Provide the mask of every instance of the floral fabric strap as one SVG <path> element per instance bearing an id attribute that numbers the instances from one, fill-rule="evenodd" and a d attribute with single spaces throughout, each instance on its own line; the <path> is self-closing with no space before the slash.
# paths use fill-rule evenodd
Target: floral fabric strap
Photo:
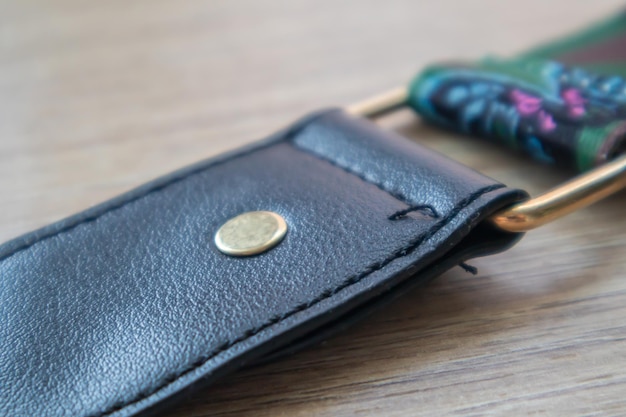
<path id="1" fill-rule="evenodd" d="M 539 48 L 513 59 L 487 58 L 471 65 L 461 64 L 435 65 L 426 69 L 415 78 L 410 87 L 409 103 L 420 115 L 430 121 L 456 131 L 495 139 L 513 148 L 522 150 L 538 160 L 583 171 L 604 163 L 626 149 L 626 78 L 626 27 L 626 12 L 581 33 Z"/>

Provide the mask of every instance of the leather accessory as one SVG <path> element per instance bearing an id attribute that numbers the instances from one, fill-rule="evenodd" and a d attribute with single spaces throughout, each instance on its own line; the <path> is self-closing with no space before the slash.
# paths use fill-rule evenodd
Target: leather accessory
<path id="1" fill-rule="evenodd" d="M 626 187 L 626 158 L 617 156 L 623 151 L 621 81 L 601 62 L 598 76 L 586 72 L 626 37 L 626 18 L 622 15 L 579 36 L 528 53 L 523 60 L 502 61 L 490 60 L 470 66 L 438 66 L 424 71 L 410 88 L 349 108 L 358 115 L 376 115 L 408 103 L 427 118 L 456 130 L 499 138 L 542 159 L 583 170 L 602 165 L 547 194 L 518 204 L 527 196 L 365 121 L 335 110 L 318 113 L 256 145 L 183 169 L 89 210 L 0 246 L 0 413 L 7 416 L 132 416 L 152 411 L 243 366 L 270 360 L 322 339 L 407 290 L 458 264 L 471 271 L 464 260 L 504 250 L 530 229 Z M 286 221 L 270 239 L 250 249 L 233 247 L 232 233 L 216 234 L 243 212 Z M 567 65 L 545 61 L 560 55 Z M 224 253 L 255 255 L 246 257 L 229 256 Z"/>
<path id="2" fill-rule="evenodd" d="M 0 246 L 0 410 L 6 416 L 132 416 L 210 383 L 244 365 L 272 358 L 315 340 L 413 286 L 419 284 L 468 259 L 506 249 L 522 235 L 505 232 L 484 219 L 527 196 L 524 192 L 509 188 L 440 155 L 337 109 L 316 114 L 256 145 L 183 169 L 89 210 Z M 217 250 L 212 237 L 223 223 L 242 212 L 268 210 L 282 215 L 289 227 L 286 237 L 273 249 L 253 257 L 230 257 Z"/>

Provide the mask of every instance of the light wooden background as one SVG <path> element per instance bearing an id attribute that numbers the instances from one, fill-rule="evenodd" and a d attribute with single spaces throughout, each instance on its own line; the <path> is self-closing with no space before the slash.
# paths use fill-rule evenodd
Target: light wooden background
<path id="1" fill-rule="evenodd" d="M 1 0 L 0 5 L 0 240 L 6 240 L 88 207 L 174 169 L 262 137 L 304 113 L 325 106 L 346 104 L 404 82 L 421 66 L 440 59 L 477 57 L 487 53 L 512 54 L 620 9 L 621 0 L 427 1 L 286 1 L 139 1 Z M 553 415 L 626 415 L 626 214 L 624 193 L 526 236 L 524 241 L 508 253 L 474 261 L 480 272 L 476 278 L 456 269 L 330 341 L 277 363 L 237 373 L 220 384 L 181 403 L 168 416 L 280 416 Z M 536 192 L 561 181 L 565 175 L 471 139 L 454 137 L 423 125 L 406 111 L 383 123 L 510 184 Z"/>

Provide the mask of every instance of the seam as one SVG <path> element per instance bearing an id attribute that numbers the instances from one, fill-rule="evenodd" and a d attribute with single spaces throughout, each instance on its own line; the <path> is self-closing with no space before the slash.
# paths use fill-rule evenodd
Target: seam
<path id="1" fill-rule="evenodd" d="M 416 204 L 413 202 L 402 193 L 388 188 L 383 185 L 368 178 L 364 174 L 334 160 L 311 149 L 304 147 L 292 140 L 292 145 L 303 152 L 313 156 L 334 166 L 358 178 L 367 183 L 375 186 L 382 191 L 394 198 L 409 206 Z"/>
<path id="2" fill-rule="evenodd" d="M 398 211 L 387 217 L 388 219 L 393 221 L 397 220 L 404 219 L 408 213 L 414 212 L 418 212 L 425 216 L 433 218 L 438 218 L 440 217 L 435 208 L 430 205 L 423 204 L 425 205 L 420 205 L 412 206 L 402 210 Z"/>
<path id="3" fill-rule="evenodd" d="M 304 311 L 321 302 L 335 295 L 341 291 L 359 282 L 373 273 L 382 269 L 394 261 L 410 254 L 414 250 L 448 224 L 465 208 L 482 196 L 488 193 L 506 187 L 502 184 L 494 184 L 478 190 L 459 202 L 451 212 L 444 218 L 437 222 L 426 231 L 381 261 L 373 263 L 357 274 L 347 278 L 339 285 L 331 289 L 326 289 L 315 298 L 307 302 L 299 304 L 286 313 L 271 318 L 261 325 L 247 330 L 239 337 L 226 342 L 193 363 L 187 368 L 170 375 L 156 388 L 141 394 L 129 402 L 114 405 L 104 411 L 88 417 L 106 417 L 124 408 L 137 403 L 147 398 L 183 376 L 199 368 L 215 357 L 237 344 L 245 341 L 273 325 L 277 324 L 298 313 Z"/>
<path id="4" fill-rule="evenodd" d="M 4 261 L 19 253 L 28 249 L 36 244 L 70 231 L 81 225 L 93 222 L 105 215 L 122 208 L 127 205 L 154 193 L 162 191 L 170 186 L 204 172 L 209 169 L 272 146 L 281 143 L 290 143 L 296 148 L 304 152 L 328 163 L 350 174 L 355 176 L 365 182 L 375 186 L 382 191 L 409 206 L 413 204 L 401 193 L 389 189 L 379 183 L 374 182 L 367 178 L 363 174 L 312 151 L 296 144 L 295 137 L 299 131 L 305 129 L 308 125 L 300 126 L 296 126 L 289 131 L 285 133 L 284 137 L 279 140 L 270 142 L 243 152 L 234 154 L 227 158 L 216 161 L 192 170 L 181 176 L 173 178 L 166 182 L 137 195 L 127 200 L 122 201 L 109 207 L 104 211 L 85 217 L 79 221 L 25 243 L 15 248 L 3 256 L 0 256 L 0 262 Z M 390 219 L 393 220 L 413 210 L 407 208 L 407 212 Z M 436 212 L 431 208 L 434 215 L 430 217 L 437 218 Z"/>

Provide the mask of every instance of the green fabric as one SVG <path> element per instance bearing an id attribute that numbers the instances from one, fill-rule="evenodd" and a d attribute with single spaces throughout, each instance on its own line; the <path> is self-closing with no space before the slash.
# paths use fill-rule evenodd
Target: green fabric
<path id="1" fill-rule="evenodd" d="M 626 62 L 600 62 L 598 63 L 580 65 L 592 72 L 605 75 L 618 75 L 622 77 L 626 78 Z"/>
<path id="2" fill-rule="evenodd" d="M 547 44 L 536 47 L 520 55 L 519 58 L 538 59 L 553 59 L 558 61 L 561 56 L 585 49 L 591 49 L 606 42 L 619 37 L 626 37 L 626 13 L 621 13 L 616 16 L 610 17 L 593 25 L 588 28 L 583 30 L 556 40 Z M 597 73 L 609 75 L 618 75 L 626 77 L 626 58 L 620 59 L 610 59 L 593 62 L 568 62 Z"/>
<path id="3" fill-rule="evenodd" d="M 582 31 L 556 40 L 547 44 L 534 48 L 518 56 L 521 58 L 550 59 L 574 50 L 591 46 L 599 43 L 608 39 L 622 34 L 626 34 L 626 14 L 620 14 L 597 23 Z"/>
<path id="4" fill-rule="evenodd" d="M 540 161 L 582 171 L 590 169 L 607 161 L 626 147 L 626 13 L 621 13 L 587 29 L 535 48 L 514 58 L 504 59 L 489 57 L 474 63 L 461 65 L 439 64 L 426 69 L 414 79 L 409 88 L 409 105 L 427 120 L 459 132 L 494 139 L 512 148 L 521 150 Z"/>
<path id="5" fill-rule="evenodd" d="M 578 170 L 583 171 L 593 167 L 595 164 L 595 157 L 599 152 L 606 140 L 612 133 L 623 125 L 623 122 L 614 122 L 604 126 L 594 127 L 589 127 L 582 130 L 578 139 L 578 152 L 576 153 Z"/>

